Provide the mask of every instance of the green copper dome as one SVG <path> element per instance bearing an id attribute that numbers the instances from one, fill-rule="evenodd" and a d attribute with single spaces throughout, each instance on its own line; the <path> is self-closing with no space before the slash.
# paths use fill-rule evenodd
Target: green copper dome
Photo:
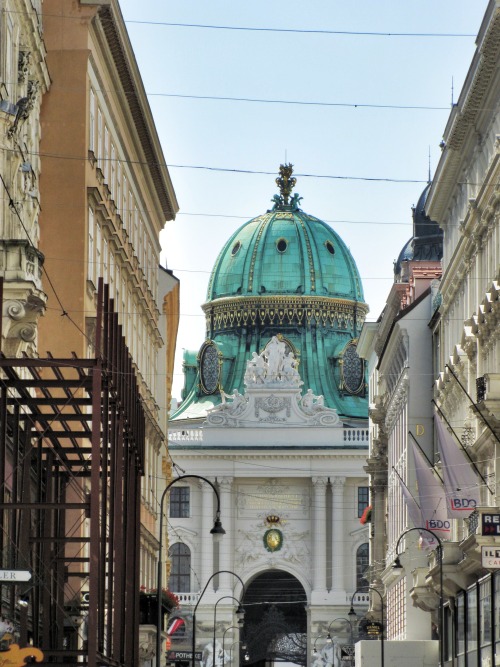
<path id="1" fill-rule="evenodd" d="M 363 293 L 358 270 L 349 250 L 335 231 L 324 222 L 298 209 L 287 206 L 254 218 L 239 228 L 225 244 L 214 266 L 207 291 L 207 301 L 227 297 L 272 294 L 294 294 L 324 296 L 363 302 Z"/>
<path id="2" fill-rule="evenodd" d="M 215 263 L 207 289 L 207 300 L 203 307 L 206 319 L 206 337 L 194 365 L 192 355 L 185 355 L 183 402 L 171 420 L 200 419 L 211 406 L 221 403 L 223 392 L 246 392 L 244 379 L 248 360 L 262 352 L 273 336 L 277 336 L 299 362 L 298 369 L 305 392 L 309 389 L 317 396 L 322 396 L 326 407 L 336 409 L 345 424 L 357 425 L 367 419 L 367 405 L 365 367 L 356 350 L 357 339 L 367 312 L 360 278 L 355 262 L 343 241 L 329 225 L 299 208 L 300 196 L 290 194 L 296 180 L 292 176 L 292 165 L 282 165 L 277 183 L 281 194 L 273 196 L 274 208 L 252 219 L 237 230 L 224 245 Z"/>

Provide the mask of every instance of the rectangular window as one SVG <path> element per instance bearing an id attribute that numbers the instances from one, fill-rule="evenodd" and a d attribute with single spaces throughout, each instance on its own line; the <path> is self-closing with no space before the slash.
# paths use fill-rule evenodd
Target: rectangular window
<path id="1" fill-rule="evenodd" d="M 109 187 L 112 197 L 116 202 L 115 197 L 115 189 L 116 185 L 115 181 L 116 169 L 116 151 L 115 147 L 113 143 L 111 143 L 110 166 L 109 170 L 110 178 Z"/>
<path id="2" fill-rule="evenodd" d="M 17 79 L 17 72 L 14 71 L 14 62 L 17 66 L 17 58 L 15 57 L 14 24 L 12 18 L 7 14 L 6 21 L 5 57 L 5 76 L 4 80 L 11 99 L 15 99 L 15 87 Z"/>
<path id="3" fill-rule="evenodd" d="M 92 152 L 95 150 L 95 96 L 94 92 L 91 87 L 89 95 L 89 148 Z"/>
<path id="4" fill-rule="evenodd" d="M 358 489 L 357 512 L 357 517 L 361 517 L 364 511 L 369 503 L 369 487 L 364 486 L 360 486 Z"/>
<path id="5" fill-rule="evenodd" d="M 109 283 L 109 263 L 108 244 L 107 240 L 103 238 L 103 279 L 105 283 Z"/>
<path id="6" fill-rule="evenodd" d="M 174 486 L 170 491 L 170 512 L 169 516 L 172 518 L 189 518 L 190 514 L 189 512 L 190 508 L 190 487 Z"/>
<path id="7" fill-rule="evenodd" d="M 96 249 L 95 260 L 95 271 L 94 275 L 98 278 L 102 276 L 101 256 L 102 254 L 102 239 L 101 228 L 99 224 L 100 223 L 96 223 L 96 230 L 95 245 Z"/>
<path id="8" fill-rule="evenodd" d="M 116 168 L 116 194 L 115 201 L 118 214 L 122 216 L 122 207 L 123 203 L 122 198 L 122 166 L 120 161 L 117 161 Z"/>
<path id="9" fill-rule="evenodd" d="M 134 206 L 133 230 L 131 230 L 132 238 L 132 245 L 137 256 L 137 243 L 138 239 L 139 219 L 139 214 L 137 206 Z"/>
<path id="10" fill-rule="evenodd" d="M 97 160 L 98 166 L 102 171 L 102 161 L 103 149 L 102 144 L 103 136 L 102 138 L 103 128 L 103 122 L 102 113 L 100 109 L 98 109 L 97 114 L 97 143 L 96 147 L 97 153 Z"/>
<path id="11" fill-rule="evenodd" d="M 128 220 L 126 228 L 128 236 L 128 240 L 132 243 L 133 223 L 133 210 L 134 202 L 133 195 L 131 191 L 129 191 L 128 206 L 127 220 Z"/>
<path id="12" fill-rule="evenodd" d="M 109 133 L 107 126 L 104 126 L 104 130 L 103 153 L 103 161 L 102 170 L 104 174 L 104 178 L 106 182 L 109 182 Z"/>
<path id="13" fill-rule="evenodd" d="M 88 209 L 88 271 L 87 275 L 88 279 L 95 283 L 95 272 L 94 249 L 94 214 L 93 210 L 90 206 Z"/>

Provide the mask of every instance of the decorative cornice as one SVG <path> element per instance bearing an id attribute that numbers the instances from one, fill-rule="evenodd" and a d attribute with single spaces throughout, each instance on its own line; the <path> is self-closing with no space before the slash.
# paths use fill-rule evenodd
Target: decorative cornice
<path id="1" fill-rule="evenodd" d="M 409 385 L 408 371 L 406 368 L 399 378 L 397 386 L 393 392 L 387 406 L 386 415 L 386 428 L 389 433 L 401 409 L 401 407 L 406 402 L 408 394 L 408 383 Z"/>
<path id="2" fill-rule="evenodd" d="M 358 325 L 362 325 L 368 311 L 367 304 L 347 300 L 310 296 L 286 295 L 271 296 L 233 297 L 219 299 L 206 303 L 202 307 L 205 313 L 207 325 L 213 331 L 259 325 L 284 326 L 309 326 L 314 318 L 318 326 L 331 327 L 335 326 L 345 329 L 354 326 L 354 315 Z"/>
<path id="3" fill-rule="evenodd" d="M 163 212 L 167 220 L 174 219 L 178 210 L 178 206 L 173 188 L 158 138 L 154 129 L 154 125 L 145 94 L 125 28 L 121 29 L 123 22 L 119 9 L 102 4 L 99 10 L 100 23 L 110 49 L 123 91 L 140 138 L 145 157 Z"/>

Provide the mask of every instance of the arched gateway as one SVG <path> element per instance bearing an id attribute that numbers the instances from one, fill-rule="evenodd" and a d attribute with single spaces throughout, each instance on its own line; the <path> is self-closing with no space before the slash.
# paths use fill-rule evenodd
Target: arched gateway
<path id="1" fill-rule="evenodd" d="M 245 620 L 243 635 L 248 659 L 246 663 L 263 667 L 275 662 L 286 662 L 302 665 L 307 665 L 307 619 L 306 615 L 307 595 L 301 583 L 291 574 L 278 570 L 271 570 L 258 575 L 248 584 L 243 600 L 245 611 Z M 245 664 L 242 659 L 239 664 Z"/>

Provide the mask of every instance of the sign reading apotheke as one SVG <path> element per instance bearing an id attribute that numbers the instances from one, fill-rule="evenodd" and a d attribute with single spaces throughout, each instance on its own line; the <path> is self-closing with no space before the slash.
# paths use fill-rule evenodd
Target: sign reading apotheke
<path id="1" fill-rule="evenodd" d="M 193 657 L 192 651 L 167 651 L 167 661 L 192 661 Z M 195 651 L 195 660 L 200 661 L 202 660 L 202 652 Z"/>
<path id="2" fill-rule="evenodd" d="M 482 567 L 489 569 L 500 569 L 500 548 L 493 547 L 487 546 L 482 546 L 481 549 L 482 563 Z"/>

